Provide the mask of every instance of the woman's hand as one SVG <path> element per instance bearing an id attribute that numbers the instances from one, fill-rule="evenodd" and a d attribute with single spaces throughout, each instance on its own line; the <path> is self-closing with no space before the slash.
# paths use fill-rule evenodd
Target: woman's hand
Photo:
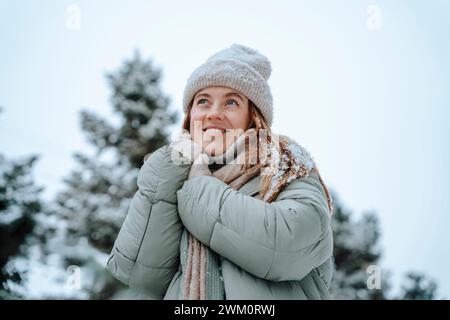
<path id="1" fill-rule="evenodd" d="M 192 163 L 190 171 L 188 177 L 188 179 L 192 178 L 196 176 L 201 176 L 206 175 L 211 176 L 212 174 L 208 166 L 213 161 L 208 154 L 204 152 L 201 145 L 194 141 L 191 136 L 188 132 L 183 132 L 176 141 L 172 142 L 171 145 L 172 149 L 179 152 Z M 174 159 L 177 161 L 180 159 Z"/>

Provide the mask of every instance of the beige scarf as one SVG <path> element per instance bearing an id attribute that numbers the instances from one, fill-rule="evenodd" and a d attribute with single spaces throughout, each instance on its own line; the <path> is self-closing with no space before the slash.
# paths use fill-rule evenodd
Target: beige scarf
<path id="1" fill-rule="evenodd" d="M 230 185 L 233 189 L 238 190 L 249 181 L 260 174 L 265 176 L 264 178 L 269 180 L 265 189 L 260 194 L 264 201 L 272 202 L 289 182 L 299 177 L 307 177 L 310 172 L 317 169 L 309 153 L 294 141 L 284 136 L 279 136 L 277 143 L 272 142 L 268 146 L 268 157 L 261 156 L 262 148 L 249 148 L 249 135 L 255 132 L 250 129 L 243 133 L 233 145 L 229 147 L 223 155 L 212 159 L 216 162 L 223 159 L 224 166 L 214 172 L 213 176 Z M 206 299 L 205 281 L 207 256 L 209 248 L 195 238 L 192 234 L 188 233 L 188 250 L 187 263 L 182 285 L 183 299 L 202 300 Z M 320 180 L 325 189 L 331 216 L 332 210 L 331 197 L 321 178 Z M 258 156 L 267 160 L 253 165 L 246 165 L 246 163 L 255 163 L 251 160 Z M 229 160 L 246 159 L 244 163 Z M 245 152 L 243 159 L 242 152 Z M 241 147 L 244 143 L 245 148 Z"/>

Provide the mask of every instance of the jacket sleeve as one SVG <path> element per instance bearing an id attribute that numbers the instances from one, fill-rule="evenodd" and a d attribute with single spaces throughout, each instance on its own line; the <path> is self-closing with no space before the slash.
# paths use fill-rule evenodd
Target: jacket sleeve
<path id="1" fill-rule="evenodd" d="M 180 220 L 177 208 L 177 198 L 176 193 L 186 179 L 191 165 L 172 161 L 170 146 L 165 146 L 155 151 L 145 162 L 140 169 L 137 181 L 138 189 L 134 196 L 128 209 L 127 215 L 115 242 L 107 264 L 107 269 L 118 279 L 137 291 L 141 292 L 154 299 L 162 299 L 179 264 L 179 245 L 183 226 Z"/>
<path id="2" fill-rule="evenodd" d="M 326 261 L 332 254 L 333 242 L 325 193 L 316 173 L 312 172 L 307 178 L 299 178 L 291 182 L 279 195 L 275 202 L 269 203 L 236 191 L 215 177 L 202 176 L 187 180 L 181 189 L 177 192 L 180 218 L 187 229 L 199 240 L 216 252 L 248 272 L 258 277 L 273 281 L 300 280 L 312 270 Z"/>

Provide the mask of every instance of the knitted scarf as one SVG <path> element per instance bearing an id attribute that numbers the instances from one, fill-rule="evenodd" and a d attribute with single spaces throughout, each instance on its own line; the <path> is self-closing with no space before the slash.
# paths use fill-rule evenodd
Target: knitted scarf
<path id="1" fill-rule="evenodd" d="M 250 129 L 245 132 L 221 155 L 210 158 L 215 163 L 224 164 L 221 168 L 213 172 L 213 176 L 221 180 L 235 190 L 238 190 L 249 181 L 259 175 L 263 175 L 263 180 L 267 180 L 266 187 L 261 189 L 260 195 L 263 201 L 272 202 L 290 181 L 300 177 L 307 177 L 313 171 L 319 172 L 312 158 L 306 150 L 293 140 L 285 136 L 278 136 L 270 141 L 263 143 L 267 147 L 262 147 L 261 140 L 258 136 L 257 148 L 251 148 L 250 143 L 250 136 L 255 133 L 254 129 Z M 214 259 L 208 259 L 208 255 L 218 255 L 195 238 L 188 230 L 188 246 L 186 263 L 181 286 L 183 300 L 203 300 L 208 299 L 206 287 L 206 272 L 208 268 L 207 261 L 214 261 Z M 326 193 L 330 217 L 332 213 L 332 201 L 329 193 L 319 174 L 319 178 Z M 185 135 L 180 139 L 186 139 Z M 252 161 L 257 159 L 261 161 Z"/>

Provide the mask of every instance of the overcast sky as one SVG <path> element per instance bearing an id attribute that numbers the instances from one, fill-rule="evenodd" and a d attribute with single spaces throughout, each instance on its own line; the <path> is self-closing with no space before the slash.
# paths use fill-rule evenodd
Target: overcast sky
<path id="1" fill-rule="evenodd" d="M 86 108 L 110 118 L 112 114 L 109 101 L 110 93 L 103 74 L 116 69 L 138 49 L 145 58 L 151 58 L 163 72 L 162 88 L 171 98 L 171 109 L 181 110 L 182 92 L 188 75 L 212 54 L 237 42 L 255 48 L 271 60 L 273 72 L 269 81 L 274 97 L 274 129 L 295 139 L 312 153 L 325 180 L 356 217 L 366 210 L 376 211 L 381 219 L 383 255 L 382 266 L 392 269 L 395 280 L 407 270 L 424 271 L 439 282 L 440 294 L 450 298 L 450 238 L 449 171 L 450 103 L 450 2 L 445 0 L 421 1 L 403 0 L 387 1 L 228 1 L 221 4 L 216 1 L 11 1 L 0 0 L 0 106 L 4 107 L 0 119 L 0 151 L 10 158 L 34 153 L 42 155 L 35 171 L 36 181 L 47 188 L 44 195 L 48 200 L 61 186 L 61 180 L 75 166 L 71 155 L 76 151 L 91 152 L 80 129 L 78 112 Z"/>

